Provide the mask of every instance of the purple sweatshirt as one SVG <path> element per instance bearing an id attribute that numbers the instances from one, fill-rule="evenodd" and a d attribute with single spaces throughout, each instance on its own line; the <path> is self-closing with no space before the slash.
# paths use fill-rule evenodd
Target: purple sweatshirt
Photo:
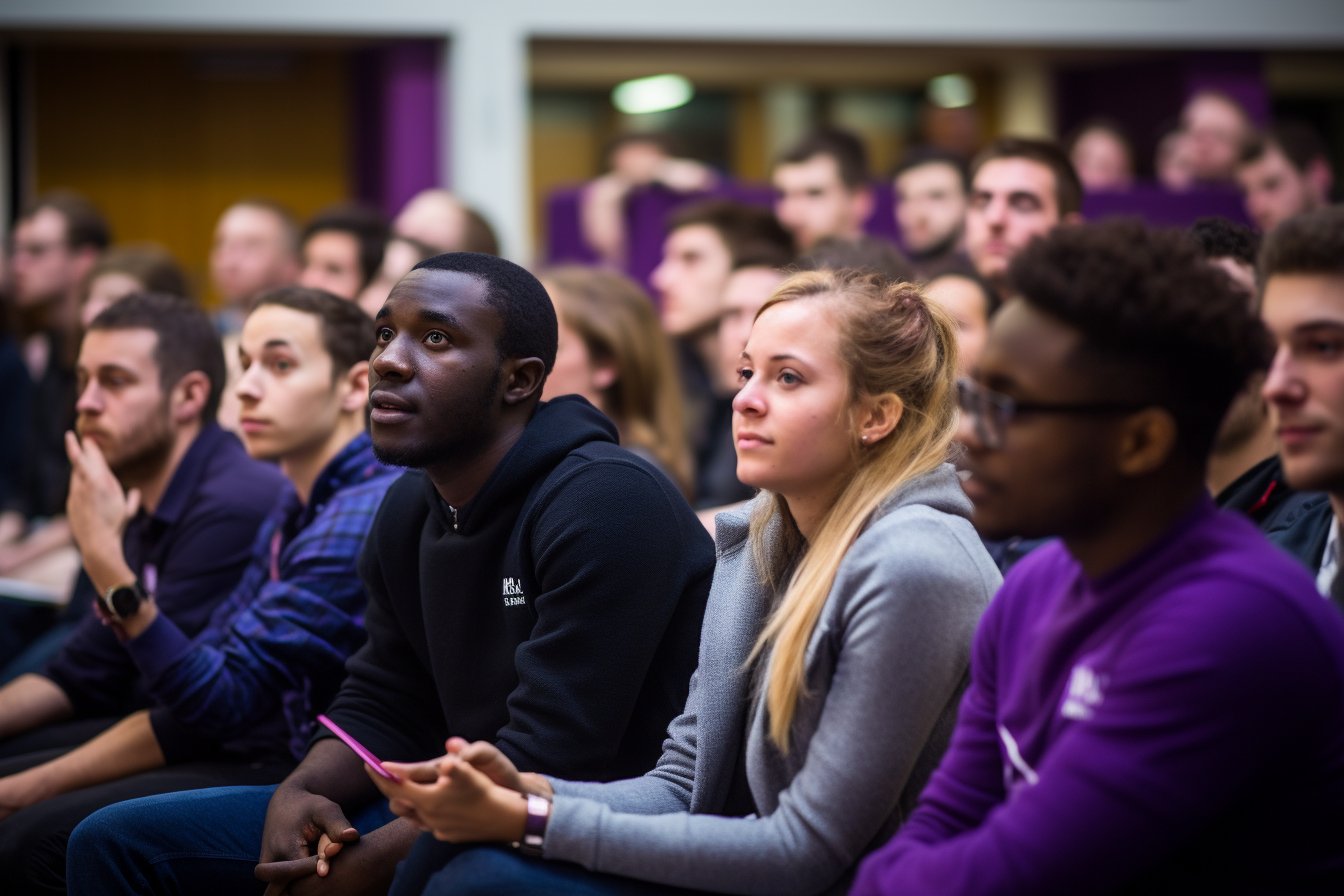
<path id="1" fill-rule="evenodd" d="M 920 805 L 894 839 L 863 863 L 851 894 L 1066 894 L 1138 891 L 1149 893 L 1344 893 L 1344 617 L 1317 593 L 1309 575 L 1243 519 L 1220 512 L 1206 499 L 1161 537 L 1118 569 L 1091 581 L 1060 542 L 1039 549 L 1015 566 L 983 618 L 972 651 L 972 683 L 964 697 L 951 746 L 921 797 Z"/>

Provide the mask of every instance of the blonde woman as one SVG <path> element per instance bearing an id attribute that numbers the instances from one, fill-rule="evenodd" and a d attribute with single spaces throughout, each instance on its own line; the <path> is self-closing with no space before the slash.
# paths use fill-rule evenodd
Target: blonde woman
<path id="1" fill-rule="evenodd" d="M 968 520 L 971 510 L 947 457 L 956 422 L 956 333 L 950 317 L 911 285 L 844 271 L 800 273 L 783 282 L 759 313 L 743 355 L 733 421 L 740 479 L 763 490 L 750 504 L 718 519 L 718 562 L 702 634 L 699 665 L 685 710 L 671 725 L 663 757 L 645 777 L 604 784 L 578 783 L 519 773 L 491 744 L 451 740 L 443 760 L 415 765 L 383 764 L 405 783 L 375 779 L 396 810 L 426 831 L 400 870 L 391 894 L 665 894 L 704 891 L 750 894 L 843 893 L 858 861 L 902 824 L 947 744 L 967 677 L 972 631 L 1001 579 Z M 521 841 L 522 849 L 453 845 L 481 841 Z M 341 861 L 328 847 L 318 867 Z"/>
<path id="2" fill-rule="evenodd" d="M 539 276 L 556 306 L 559 327 L 559 342 L 555 363 L 547 379 L 543 394 L 544 401 L 565 394 L 579 394 L 612 419 L 620 434 L 620 444 L 659 467 L 688 497 L 692 486 L 692 461 L 684 430 L 682 400 L 672 352 L 650 299 L 638 285 L 623 275 L 595 268 L 568 266 L 545 271 Z"/>

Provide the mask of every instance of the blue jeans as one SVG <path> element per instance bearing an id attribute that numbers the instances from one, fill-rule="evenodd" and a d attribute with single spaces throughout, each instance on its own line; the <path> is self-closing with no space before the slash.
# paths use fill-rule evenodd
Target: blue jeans
<path id="1" fill-rule="evenodd" d="M 253 873 L 258 862 L 267 808 L 276 786 L 239 786 L 165 794 L 118 803 L 89 816 L 72 832 L 67 849 L 67 889 L 72 896 L 175 894 L 262 894 L 266 886 Z M 351 819 L 362 835 L 395 819 L 385 801 L 379 801 Z"/>
<path id="2" fill-rule="evenodd" d="M 502 846 L 457 845 L 440 842 L 423 833 L 400 866 L 388 896 L 558 896 L 691 896 L 699 892 L 588 871 L 580 866 L 566 862 L 524 857 L 511 848 Z"/>

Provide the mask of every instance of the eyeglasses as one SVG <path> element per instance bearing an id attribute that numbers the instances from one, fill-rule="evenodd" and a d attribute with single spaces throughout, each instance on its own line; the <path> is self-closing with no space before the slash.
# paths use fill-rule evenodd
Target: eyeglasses
<path id="1" fill-rule="evenodd" d="M 1003 448 L 1008 426 L 1018 413 L 1044 413 L 1088 415 L 1125 414 L 1142 409 L 1146 404 L 1115 402 L 1076 403 L 1042 403 L 1020 402 L 1010 397 L 989 389 L 970 379 L 961 379 L 958 383 L 958 405 L 971 419 L 977 438 L 985 449 L 993 451 Z"/>

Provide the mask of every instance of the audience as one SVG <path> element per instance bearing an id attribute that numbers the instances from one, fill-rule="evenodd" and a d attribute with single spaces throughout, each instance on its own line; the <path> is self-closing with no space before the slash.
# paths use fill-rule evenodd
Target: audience
<path id="1" fill-rule="evenodd" d="M 961 156 L 933 147 L 923 147 L 909 151 L 898 165 L 894 174 L 895 213 L 902 240 L 916 279 L 925 281 L 960 261 L 964 254 L 965 222 L 969 198 L 969 179 L 965 161 Z"/>
<path id="2" fill-rule="evenodd" d="M 117 246 L 103 254 L 87 275 L 83 288 L 80 315 L 82 327 L 87 328 L 103 309 L 132 293 L 146 292 L 191 299 L 191 292 L 185 273 L 171 253 L 158 244 L 146 242 Z"/>
<path id="3" fill-rule="evenodd" d="M 875 201 L 869 179 L 867 152 L 859 138 L 847 132 L 832 129 L 817 131 L 783 154 L 774 166 L 772 181 L 777 193 L 775 212 L 779 221 L 792 235 L 800 251 L 809 251 L 821 240 L 828 237 L 854 239 L 864 235 L 864 224 L 872 213 Z"/>
<path id="4" fill-rule="evenodd" d="M 1304 562 L 1315 575 L 1317 588 L 1344 612 L 1344 578 L 1341 574 L 1339 520 L 1344 514 L 1344 370 L 1338 362 L 1344 346 L 1344 207 L 1335 206 L 1293 217 L 1268 234 L 1260 256 L 1259 273 L 1262 285 L 1262 313 L 1278 347 L 1262 392 L 1270 407 L 1285 479 L 1292 488 L 1325 491 L 1330 498 L 1307 511 L 1295 526 L 1269 537 Z"/>
<path id="5" fill-rule="evenodd" d="M 1074 223 L 1080 220 L 1082 187 L 1069 159 L 1057 145 L 1046 141 L 1003 136 L 988 145 L 971 164 L 971 198 L 966 220 L 966 239 L 968 254 L 977 273 L 993 287 L 1001 299 L 1011 297 L 1008 273 L 1010 261 L 1036 237 L 1047 234 L 1061 223 Z"/>
<path id="6" fill-rule="evenodd" d="M 1095 120 L 1081 127 L 1068 143 L 1068 154 L 1083 188 L 1090 192 L 1124 191 L 1134 185 L 1134 154 L 1130 142 L 1118 125 L 1104 120 Z"/>
<path id="7" fill-rule="evenodd" d="M 290 211 L 278 203 L 262 198 L 248 198 L 237 202 L 224 211 L 216 225 L 209 263 L 212 285 L 222 305 L 215 312 L 216 323 L 222 335 L 235 335 L 240 329 L 257 296 L 270 289 L 295 283 L 300 273 L 299 229 Z"/>
<path id="8" fill-rule="evenodd" d="M 1252 137 L 1253 126 L 1245 110 L 1231 95 L 1215 90 L 1201 90 L 1190 97 L 1181 113 L 1181 132 L 1184 152 L 1188 154 L 1188 162 L 1193 183 L 1206 186 L 1235 186 L 1236 169 L 1239 158 Z"/>
<path id="9" fill-rule="evenodd" d="M 85 568 L 77 589 L 104 608 L 116 597 L 130 603 L 152 594 L 157 609 L 191 637 L 204 627 L 212 611 L 235 586 L 246 565 L 252 540 L 285 480 L 273 467 L 248 458 L 238 440 L 212 422 L 223 382 L 223 361 L 217 336 L 205 314 L 176 297 L 137 294 L 106 308 L 92 324 L 78 352 L 77 435 L 66 432 L 65 445 L 72 467 L 67 516 Z M 146 682 L 127 649 L 94 609 L 89 609 L 42 672 L 22 675 L 0 688 L 0 759 L 77 746 L 143 702 Z"/>
<path id="10" fill-rule="evenodd" d="M 637 879 L 704 893 L 818 893 L 844 886 L 859 859 L 906 817 L 953 728 L 975 624 L 1000 579 L 966 518 L 971 508 L 947 459 L 955 424 L 956 352 L 951 322 L 912 287 L 869 274 L 800 273 L 782 284 L 759 313 L 743 356 L 734 416 L 740 477 L 764 491 L 747 507 L 724 516 L 718 530 L 718 560 L 694 688 L 655 768 L 642 777 L 602 785 L 518 773 L 507 757 L 488 743 L 449 742 L 449 756 L 420 765 L 388 764 L 403 783 L 376 781 L 397 812 L 445 841 L 523 841 L 532 804 L 509 796 L 531 793 L 548 819 L 543 836 L 527 837 L 527 854 L 561 861 L 538 863 L 504 850 L 441 846 L 447 865 L 406 863 L 392 892 L 400 896 L 458 893 L 468 880 L 474 892 L 650 893 Z"/>
<path id="11" fill-rule="evenodd" d="M 552 298 L 558 319 L 558 344 L 554 365 L 546 380 L 542 400 L 569 394 L 579 395 L 604 413 L 616 426 L 620 444 L 665 473 L 686 497 L 692 495 L 693 473 L 690 452 L 686 440 L 682 401 L 671 348 L 649 296 L 635 283 L 619 273 L 575 266 L 554 268 L 541 274 L 541 281 Z"/>
<path id="12" fill-rule="evenodd" d="M 687 416 L 687 430 L 696 468 L 695 507 L 719 507 L 751 497 L 752 491 L 737 480 L 731 434 L 731 385 L 717 380 L 719 365 L 718 324 L 723 311 L 724 288 L 733 269 L 744 265 L 784 267 L 793 259 L 793 241 L 768 210 L 720 200 L 712 200 L 677 209 L 669 221 L 662 259 L 650 278 L 660 300 L 664 330 L 676 341 Z"/>
<path id="13" fill-rule="evenodd" d="M 948 752 L 901 832 L 863 865 L 853 893 L 1326 892 L 1344 884 L 1344 860 L 1337 834 L 1344 770 L 1344 620 L 1315 594 L 1310 578 L 1243 519 L 1216 511 L 1204 490 L 1205 457 L 1228 403 L 1266 356 L 1267 336 L 1243 297 L 1180 236 L 1122 222 L 1061 229 L 1025 250 L 1012 264 L 1019 295 L 996 314 L 976 378 L 961 391 L 970 494 L 980 532 L 1061 536 L 1016 565 L 977 630 L 968 689 Z"/>
<path id="14" fill-rule="evenodd" d="M 1178 127 L 1174 127 L 1161 138 L 1157 145 L 1154 163 L 1155 172 L 1158 183 L 1170 193 L 1183 193 L 1192 189 L 1196 186 L 1194 161 L 1191 142 L 1185 132 Z"/>
<path id="15" fill-rule="evenodd" d="M 1264 233 L 1268 233 L 1290 217 L 1328 205 L 1333 184 L 1333 173 L 1323 142 L 1309 126 L 1295 122 L 1286 122 L 1273 127 L 1247 144 L 1240 155 L 1236 176 L 1243 193 L 1247 212 Z"/>
<path id="16" fill-rule="evenodd" d="M 369 597 L 368 642 L 349 662 L 345 681 L 327 713 L 331 719 L 378 755 L 415 760 L 439 756 L 450 735 L 493 741 L 517 768 L 586 780 L 609 780 L 636 774 L 655 763 L 668 723 L 683 709 L 714 563 L 710 540 L 674 486 L 653 467 L 616 445 L 616 428 L 588 403 L 572 397 L 538 402 L 557 349 L 557 320 L 542 284 L 518 266 L 490 256 L 455 252 L 422 263 L 396 286 L 379 314 L 370 371 L 371 433 L 375 454 L 385 462 L 416 469 L 393 484 L 370 529 L 358 570 Z M 70 889 L 75 892 L 135 893 L 167 887 L 194 893 L 237 893 L 267 882 L 274 893 L 291 886 L 385 892 L 396 869 L 425 869 L 446 858 L 441 844 L 389 813 L 353 749 L 319 733 L 296 770 L 277 787 L 224 788 L 123 803 L 90 816 L 71 838 Z"/>
<path id="17" fill-rule="evenodd" d="M 993 289 L 972 271 L 947 272 L 932 279 L 924 289 L 929 299 L 941 305 L 955 320 L 960 374 L 968 375 L 973 373 L 979 360 L 987 335 L 989 321 L 998 306 L 998 299 Z"/>
<path id="18" fill-rule="evenodd" d="M 289 483 L 257 533 L 243 579 L 194 637 L 188 637 L 147 592 L 130 599 L 114 590 L 104 612 L 143 678 L 152 707 L 135 712 L 78 748 L 45 762 L 45 751 L 0 763 L 0 842 L 0 852 L 12 874 L 10 893 L 64 890 L 66 841 L 76 825 L 95 810 L 131 798 L 208 786 L 279 783 L 301 757 L 314 728 L 313 713 L 324 710 L 339 684 L 345 659 L 363 642 L 364 591 L 356 574 L 356 561 L 368 524 L 397 472 L 376 463 L 363 425 L 373 325 L 356 306 L 321 291 L 290 287 L 261 295 L 241 334 L 244 373 L 239 384 L 246 446 L 251 456 L 277 462 Z"/>
<path id="19" fill-rule="evenodd" d="M 797 260 L 796 267 L 801 270 L 859 270 L 878 274 L 890 282 L 910 281 L 914 277 L 910 264 L 895 246 L 883 239 L 866 235 L 854 238 L 828 237 L 815 243 L 808 253 Z"/>
<path id="20" fill-rule="evenodd" d="M 315 215 L 304 228 L 300 244 L 302 267 L 297 283 L 301 286 L 325 290 L 341 298 L 354 301 L 376 276 L 383 261 L 389 231 L 387 222 L 380 213 L 369 207 L 353 203 L 344 203 L 326 208 Z"/>

